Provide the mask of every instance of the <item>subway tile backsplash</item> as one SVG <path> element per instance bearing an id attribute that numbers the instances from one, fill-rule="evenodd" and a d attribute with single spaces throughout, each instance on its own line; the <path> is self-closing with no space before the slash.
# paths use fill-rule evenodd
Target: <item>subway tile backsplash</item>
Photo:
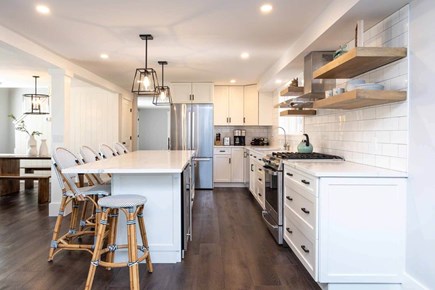
<path id="1" fill-rule="evenodd" d="M 318 110 L 316 116 L 305 117 L 304 130 L 310 136 L 316 151 L 343 156 L 346 160 L 379 167 L 402 171 L 407 171 L 408 143 L 408 121 L 409 101 L 353 110 Z M 365 46 L 390 47 L 408 47 L 408 6 L 406 6 L 365 32 Z M 407 90 L 408 84 L 408 57 L 364 74 L 355 78 L 363 79 L 367 82 L 372 82 L 383 84 L 386 90 Z M 337 80 L 338 87 L 346 87 L 346 80 Z M 353 41 L 348 44 L 349 49 L 353 47 Z"/>
<path id="2" fill-rule="evenodd" d="M 346 160 L 378 167 L 402 171 L 407 171 L 408 145 L 408 120 L 409 104 L 408 100 L 403 102 L 351 110 L 317 110 L 317 116 L 304 117 L 304 132 L 308 134 L 316 152 L 328 153 L 343 156 Z M 364 35 L 364 45 L 368 47 L 408 47 L 408 21 L 409 7 L 405 6 L 401 9 L 366 31 Z M 384 85 L 386 90 L 408 90 L 408 57 L 400 60 L 356 77 L 358 79 L 363 79 L 367 82 L 372 82 Z M 284 138 L 275 127 L 280 125 L 279 109 L 274 109 L 274 128 L 269 131 L 274 146 L 284 144 Z M 287 135 L 287 141 L 290 145 L 290 151 L 296 151 L 298 143 L 303 139 L 301 134 L 292 132 L 299 135 Z M 347 79 L 337 80 L 337 87 L 346 87 Z M 275 93 L 274 103 L 279 103 L 279 89 Z M 348 42 L 348 49 L 354 48 L 354 40 Z M 299 118 L 291 117 L 294 122 Z"/>
<path id="3" fill-rule="evenodd" d="M 234 134 L 233 135 L 233 130 L 238 129 L 242 129 L 246 130 L 246 136 L 245 141 L 246 145 L 249 145 L 253 138 L 259 137 L 270 138 L 270 134 L 271 128 L 270 126 L 215 126 L 214 129 L 214 137 L 218 133 L 222 134 L 221 135 L 221 139 L 222 141 L 224 137 L 230 137 L 231 142 L 231 146 L 234 142 L 233 138 Z"/>

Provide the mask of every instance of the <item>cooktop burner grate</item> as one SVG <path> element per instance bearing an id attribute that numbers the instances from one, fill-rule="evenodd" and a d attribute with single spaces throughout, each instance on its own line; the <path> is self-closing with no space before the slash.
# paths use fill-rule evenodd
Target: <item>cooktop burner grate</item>
<path id="1" fill-rule="evenodd" d="M 273 158 L 282 159 L 296 159 L 294 160 L 301 159 L 338 159 L 342 160 L 343 158 L 339 156 L 320 153 L 312 152 L 314 153 L 308 153 L 288 152 L 273 152 L 272 155 Z"/>

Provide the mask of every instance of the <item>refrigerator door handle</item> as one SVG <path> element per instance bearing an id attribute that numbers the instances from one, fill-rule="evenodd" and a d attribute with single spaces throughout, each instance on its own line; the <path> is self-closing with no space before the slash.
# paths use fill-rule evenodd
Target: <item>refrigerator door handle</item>
<path id="1" fill-rule="evenodd" d="M 168 150 L 171 150 L 171 144 L 170 137 L 168 137 L 168 144 L 167 144 L 168 146 Z"/>
<path id="2" fill-rule="evenodd" d="M 192 117 L 191 129 L 192 127 L 192 143 L 191 150 L 196 150 L 197 148 L 196 149 L 195 132 L 195 125 L 196 127 L 195 120 L 195 112 L 191 112 L 192 116 L 191 119 Z"/>
<path id="3" fill-rule="evenodd" d="M 191 150 L 192 148 L 192 137 L 191 133 L 192 123 L 192 119 L 191 114 L 192 114 L 189 110 L 187 117 L 188 117 L 187 130 L 187 146 L 186 150 Z"/>
<path id="4" fill-rule="evenodd" d="M 208 161 L 212 160 L 212 158 L 200 157 L 193 157 L 192 159 L 195 161 Z"/>

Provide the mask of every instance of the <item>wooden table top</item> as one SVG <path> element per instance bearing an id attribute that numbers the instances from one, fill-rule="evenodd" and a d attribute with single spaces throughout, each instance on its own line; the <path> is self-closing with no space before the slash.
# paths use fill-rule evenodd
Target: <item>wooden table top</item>
<path id="1" fill-rule="evenodd" d="M 0 154 L 0 159 L 27 159 L 31 160 L 33 159 L 46 160 L 50 160 L 51 158 L 52 157 L 48 155 L 40 156 L 33 156 L 25 154 Z"/>

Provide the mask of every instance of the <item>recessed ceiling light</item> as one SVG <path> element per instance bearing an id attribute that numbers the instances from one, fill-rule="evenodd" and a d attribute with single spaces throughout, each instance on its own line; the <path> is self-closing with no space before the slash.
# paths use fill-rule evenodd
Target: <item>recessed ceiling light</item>
<path id="1" fill-rule="evenodd" d="M 237 80 L 234 79 L 230 80 L 230 83 L 236 83 L 236 81 Z"/>
<path id="2" fill-rule="evenodd" d="M 50 13 L 50 8 L 48 6 L 42 5 L 37 5 L 36 8 L 36 10 L 38 13 L 46 15 Z"/>
<path id="3" fill-rule="evenodd" d="M 240 57 L 243 59 L 248 59 L 250 56 L 248 52 L 243 52 Z"/>
<path id="4" fill-rule="evenodd" d="M 260 9 L 263 14 L 267 14 L 271 12 L 273 8 L 272 5 L 267 3 L 268 4 L 263 4 L 260 8 Z"/>
<path id="5" fill-rule="evenodd" d="M 100 58 L 104 59 L 108 59 L 109 58 L 108 54 L 102 53 L 101 55 L 100 53 Z"/>
<path id="6" fill-rule="evenodd" d="M 274 82 L 277 84 L 281 84 L 282 82 L 282 80 L 280 79 L 278 79 Z"/>

